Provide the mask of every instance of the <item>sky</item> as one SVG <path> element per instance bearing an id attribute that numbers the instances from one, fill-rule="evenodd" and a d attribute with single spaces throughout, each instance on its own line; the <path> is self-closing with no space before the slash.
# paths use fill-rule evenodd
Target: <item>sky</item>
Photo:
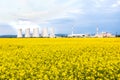
<path id="1" fill-rule="evenodd" d="M 6 35 L 13 34 L 17 34 L 17 29 L 22 28 L 24 32 L 24 29 L 30 27 L 31 31 L 33 29 L 31 28 L 39 27 L 40 29 L 40 30 L 44 27 L 48 28 L 48 29 L 52 27 L 54 28 L 56 34 L 58 33 L 67 34 L 71 34 L 72 30 L 72 26 L 73 28 L 74 33 L 83 33 L 92 34 L 96 33 L 96 29 L 98 25 L 99 30 L 99 34 L 101 32 L 109 32 L 115 34 L 117 33 L 120 34 L 120 0 L 0 0 L 0 35 Z"/>

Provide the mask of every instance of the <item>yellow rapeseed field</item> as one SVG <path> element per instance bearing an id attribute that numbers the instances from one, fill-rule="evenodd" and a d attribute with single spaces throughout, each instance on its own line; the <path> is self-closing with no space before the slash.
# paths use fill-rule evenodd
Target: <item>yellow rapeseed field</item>
<path id="1" fill-rule="evenodd" d="M 3 79 L 3 80 L 8 79 L 15 80 L 13 79 L 20 80 L 120 80 L 120 38 L 1 38 L 0 41 L 0 80 Z"/>

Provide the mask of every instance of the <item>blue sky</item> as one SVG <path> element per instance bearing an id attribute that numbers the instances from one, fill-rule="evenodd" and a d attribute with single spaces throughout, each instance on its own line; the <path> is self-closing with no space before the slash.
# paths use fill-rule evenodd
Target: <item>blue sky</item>
<path id="1" fill-rule="evenodd" d="M 74 33 L 96 33 L 96 29 L 97 25 L 99 28 L 99 32 L 103 32 L 101 31 L 107 32 L 116 33 L 116 32 L 120 34 L 120 0 L 0 0 L 0 35 L 11 34 L 16 34 L 17 32 L 16 30 L 19 28 L 23 28 L 23 30 L 28 27 L 32 28 L 37 27 L 41 28 L 44 27 L 50 28 L 51 27 L 55 28 L 55 33 L 65 33 L 70 34 L 72 30 L 72 25 L 74 28 Z"/>

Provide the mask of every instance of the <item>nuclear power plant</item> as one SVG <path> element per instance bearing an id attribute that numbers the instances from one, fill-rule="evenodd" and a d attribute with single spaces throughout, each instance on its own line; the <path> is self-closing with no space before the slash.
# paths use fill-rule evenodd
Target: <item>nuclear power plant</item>
<path id="1" fill-rule="evenodd" d="M 25 36 L 23 37 L 27 38 L 34 37 L 34 38 L 43 37 L 47 37 L 54 38 L 55 36 L 53 27 L 52 29 L 51 27 L 49 31 L 50 31 L 48 34 L 48 29 L 47 28 L 43 28 L 41 31 L 41 33 L 39 32 L 39 28 L 33 28 L 33 32 L 30 31 L 30 28 L 26 28 L 25 31 L 25 35 L 24 33 Z M 18 29 L 18 33 L 17 36 L 18 38 L 22 38 L 23 36 L 23 34 L 22 29 Z"/>
<path id="2" fill-rule="evenodd" d="M 41 37 L 46 38 L 51 37 L 49 38 L 60 37 L 56 35 L 55 37 L 54 28 L 49 28 L 49 29 L 44 27 L 44 28 L 41 29 L 41 33 L 39 29 L 40 28 L 32 28 L 34 29 L 27 28 L 24 30 L 20 29 L 22 28 L 18 29 L 18 32 L 17 37 L 20 38 L 24 38 L 22 37 L 28 38 L 32 38 L 30 37 L 37 38 Z M 94 37 L 98 38 L 109 37 L 115 37 L 115 35 L 110 34 L 112 33 L 104 32 L 99 32 L 99 29 L 97 25 L 96 32 L 94 35 L 86 34 L 75 34 L 73 30 L 73 26 L 72 29 L 72 30 L 71 34 L 67 35 L 67 37 Z M 32 30 L 34 31 L 31 31 Z"/>

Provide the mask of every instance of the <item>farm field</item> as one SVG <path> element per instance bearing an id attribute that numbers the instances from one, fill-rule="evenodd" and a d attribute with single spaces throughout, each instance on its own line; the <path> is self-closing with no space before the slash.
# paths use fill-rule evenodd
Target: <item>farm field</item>
<path id="1" fill-rule="evenodd" d="M 120 80 L 120 38 L 1 38 L 0 41 L 0 80 L 3 79 L 8 79 L 15 80 L 13 79 L 29 80 L 33 80 L 37 79 L 44 80 Z"/>

